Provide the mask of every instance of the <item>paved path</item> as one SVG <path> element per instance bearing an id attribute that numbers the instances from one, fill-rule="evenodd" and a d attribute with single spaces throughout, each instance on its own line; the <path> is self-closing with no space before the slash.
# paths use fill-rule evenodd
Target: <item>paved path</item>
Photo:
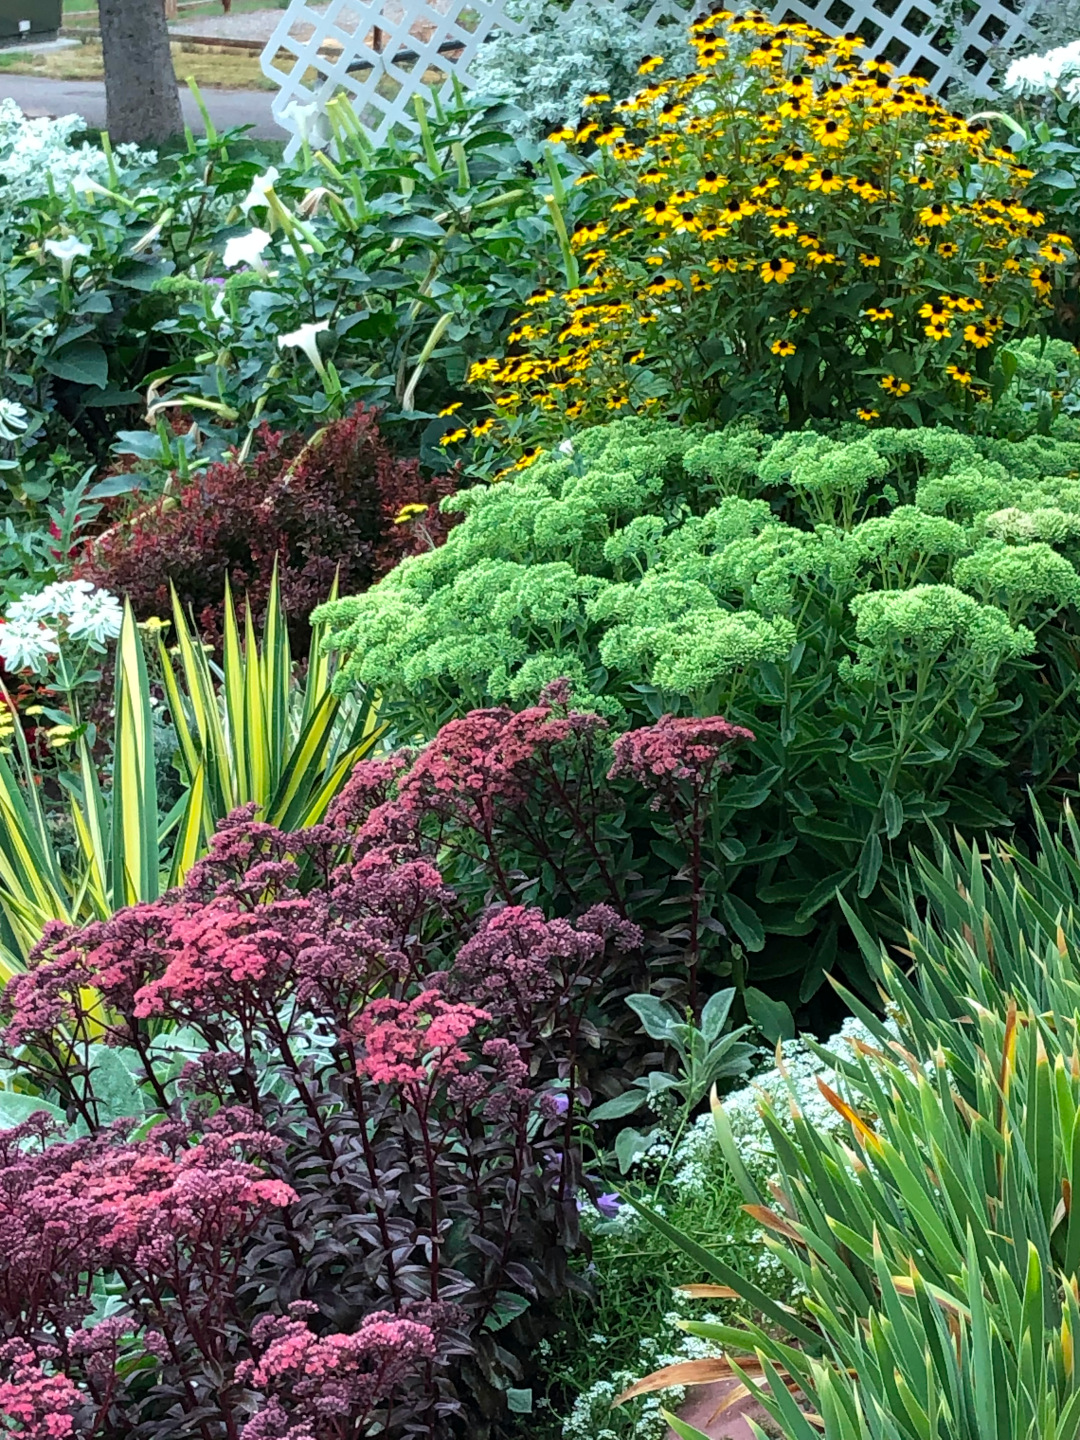
<path id="1" fill-rule="evenodd" d="M 75 113 L 81 115 L 91 127 L 100 128 L 105 125 L 105 95 L 103 83 L 90 81 L 62 81 L 47 77 L 10 75 L 0 71 L 0 99 L 11 98 L 29 115 L 54 117 Z M 254 138 L 282 140 L 286 134 L 273 121 L 270 108 L 272 96 L 270 92 L 225 90 L 206 87 L 202 93 L 216 127 L 221 130 L 249 123 L 253 127 L 249 132 Z M 184 86 L 180 92 L 185 120 L 197 134 L 202 132 L 202 119 L 191 95 Z"/>

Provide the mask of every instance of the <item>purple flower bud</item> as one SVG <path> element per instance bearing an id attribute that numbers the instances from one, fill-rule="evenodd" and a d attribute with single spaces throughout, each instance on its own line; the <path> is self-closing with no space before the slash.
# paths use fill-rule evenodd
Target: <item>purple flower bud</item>
<path id="1" fill-rule="evenodd" d="M 618 1195 L 609 1192 L 600 1195 L 595 1202 L 596 1208 L 603 1217 L 609 1219 L 614 1218 L 622 1207 L 622 1203 Z"/>

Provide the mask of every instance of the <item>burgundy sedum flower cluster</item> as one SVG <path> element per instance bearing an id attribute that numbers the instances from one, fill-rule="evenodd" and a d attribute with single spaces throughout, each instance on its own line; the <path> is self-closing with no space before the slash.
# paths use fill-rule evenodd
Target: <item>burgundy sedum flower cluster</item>
<path id="1" fill-rule="evenodd" d="M 66 1136 L 43 1114 L 0 1136 L 0 1316 L 9 1345 L 0 1354 L 0 1412 L 32 1437 L 143 1437 L 167 1432 L 209 1440 L 331 1440 L 486 1432 L 528 1344 L 524 1311 L 541 1324 L 545 1305 L 569 1283 L 568 1254 L 579 1242 L 577 1197 L 589 1188 L 576 1142 L 585 1108 L 643 1058 L 642 1041 L 626 1033 L 621 996 L 650 982 L 658 949 L 665 984 L 692 998 L 705 937 L 722 933 L 710 911 L 702 836 L 731 749 L 749 736 L 721 721 L 664 721 L 611 742 L 601 718 L 572 711 L 561 686 L 528 711 L 483 710 L 446 726 L 422 752 L 361 763 L 325 823 L 291 835 L 259 822 L 251 807 L 231 815 L 181 890 L 76 930 L 54 926 L 3 996 L 0 1054 L 78 1127 Z M 658 943 L 660 914 L 684 901 L 694 925 L 680 944 Z M 662 873 L 658 835 L 684 834 L 695 855 Z M 121 1062 L 141 1113 L 116 1112 L 116 1065 Z"/>

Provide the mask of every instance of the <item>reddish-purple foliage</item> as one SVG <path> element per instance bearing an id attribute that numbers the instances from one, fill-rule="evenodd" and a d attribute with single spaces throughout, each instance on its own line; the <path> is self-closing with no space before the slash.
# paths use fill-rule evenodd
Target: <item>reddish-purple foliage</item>
<path id="1" fill-rule="evenodd" d="M 345 593 L 363 589 L 405 556 L 441 543 L 454 517 L 443 517 L 437 503 L 454 489 L 453 477 L 423 478 L 417 461 L 394 457 L 379 433 L 376 412 L 358 407 L 350 416 L 331 423 L 306 445 L 302 436 L 260 429 L 258 449 L 250 461 L 229 460 L 196 474 L 173 495 L 144 507 L 90 542 L 75 572 L 130 600 L 139 619 L 171 614 L 170 582 L 210 638 L 219 635 L 226 578 L 237 595 L 247 594 L 257 614 L 265 604 L 276 559 L 287 613 L 301 619 L 329 596 L 336 574 Z M 428 506 L 420 518 L 400 526 L 394 522 L 404 505 Z"/>
<path id="2" fill-rule="evenodd" d="M 458 1415 L 470 1426 L 518 1376 L 510 1332 L 501 1330 L 508 1295 L 541 1302 L 565 1287 L 583 1175 L 575 1138 L 595 1087 L 620 1084 L 634 1047 L 619 1030 L 622 994 L 648 983 L 654 948 L 691 1000 L 708 922 L 701 839 L 729 749 L 746 735 L 721 721 L 660 722 L 609 744 L 604 721 L 571 711 L 557 688 L 529 711 L 483 710 L 451 724 L 420 753 L 361 764 L 325 823 L 290 836 L 257 820 L 252 806 L 228 818 L 180 891 L 75 930 L 55 925 L 2 997 L 1 1054 L 81 1121 L 87 1138 L 57 1144 L 43 1118 L 0 1136 L 0 1323 L 34 1351 L 0 1368 L 30 1408 L 38 1385 L 63 1377 L 83 1399 L 67 1413 L 87 1435 L 149 1437 L 164 1418 L 187 1440 L 353 1440 L 389 1422 L 392 1436 L 448 1433 Z M 102 1043 L 124 1051 L 159 1122 L 137 1141 L 114 1121 L 94 1068 Z M 120 1276 L 129 1301 L 120 1320 L 85 1329 L 92 1277 Z M 656 879 L 655 831 L 687 837 L 687 865 Z M 690 923 L 677 947 L 663 940 L 656 917 L 683 892 Z M 190 1039 L 187 1060 L 162 1045 L 162 1027 Z M 54 1358 L 39 1348 L 43 1335 L 77 1334 Z M 153 1360 L 141 1368 L 118 1363 L 134 1347 Z M 545 908 L 529 901 L 542 880 Z M 662 791 L 663 816 L 648 808 Z"/>

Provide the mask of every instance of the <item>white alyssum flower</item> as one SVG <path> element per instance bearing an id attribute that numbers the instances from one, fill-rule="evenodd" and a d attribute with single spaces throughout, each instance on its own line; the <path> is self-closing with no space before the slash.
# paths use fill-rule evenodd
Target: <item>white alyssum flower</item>
<path id="1" fill-rule="evenodd" d="M 29 424 L 26 408 L 17 402 L 0 397 L 0 439 L 12 441 L 27 430 Z"/>
<path id="2" fill-rule="evenodd" d="M 260 228 L 256 227 L 244 235 L 231 238 L 226 244 L 223 256 L 223 263 L 226 268 L 234 268 L 240 265 L 246 265 L 265 273 L 266 267 L 262 259 L 263 252 L 271 242 L 271 236 Z"/>
<path id="3" fill-rule="evenodd" d="M 296 330 L 288 334 L 280 335 L 277 342 L 280 349 L 295 348 L 303 351 L 321 377 L 326 377 L 326 367 L 318 350 L 318 336 L 329 330 L 329 321 L 303 324 Z"/>
<path id="4" fill-rule="evenodd" d="M 79 240 L 72 235 L 62 240 L 49 239 L 44 241 L 43 247 L 45 251 L 60 261 L 64 278 L 70 277 L 75 258 L 88 258 L 92 253 L 92 247 L 87 243 Z"/>
<path id="5" fill-rule="evenodd" d="M 248 193 L 244 200 L 240 202 L 240 208 L 246 216 L 253 207 L 266 207 L 268 203 L 268 193 L 273 187 L 279 176 L 279 172 L 276 167 L 270 166 L 265 173 L 254 177 Z"/>
<path id="6" fill-rule="evenodd" d="M 0 624 L 0 659 L 9 671 L 16 672 L 28 669 L 40 673 L 45 670 L 49 656 L 56 653 L 58 636 L 54 629 L 37 620 L 28 618 L 16 619 Z"/>

